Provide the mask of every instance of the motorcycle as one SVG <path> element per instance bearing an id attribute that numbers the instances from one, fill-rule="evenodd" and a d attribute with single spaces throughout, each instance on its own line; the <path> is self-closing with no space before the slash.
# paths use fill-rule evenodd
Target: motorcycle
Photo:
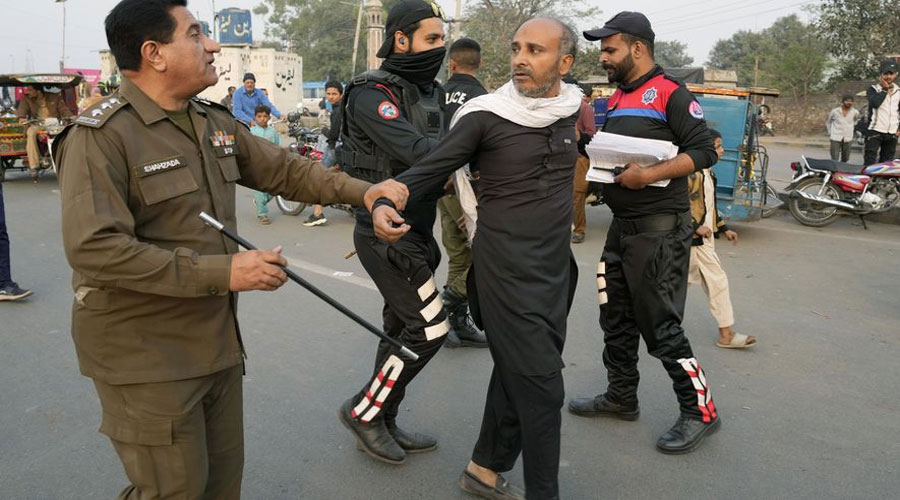
<path id="1" fill-rule="evenodd" d="M 767 104 L 760 104 L 757 114 L 759 134 L 761 136 L 775 136 L 774 125 L 768 115 L 772 112 Z"/>
<path id="2" fill-rule="evenodd" d="M 813 227 L 821 227 L 830 224 L 843 212 L 859 216 L 863 225 L 867 230 L 863 216 L 887 211 L 900 205 L 900 159 L 866 166 L 854 165 L 833 160 L 813 159 L 801 156 L 801 161 L 790 163 L 795 176 L 786 190 L 789 196 L 789 209 L 794 218 L 802 224 Z"/>
<path id="3" fill-rule="evenodd" d="M 287 119 L 289 123 L 288 135 L 295 140 L 288 146 L 290 152 L 304 156 L 316 162 L 321 162 L 324 154 L 319 145 L 323 139 L 320 128 L 309 129 L 303 125 L 301 120 L 302 112 L 296 111 L 288 114 Z M 276 204 L 281 212 L 287 215 L 298 215 L 307 207 L 306 203 L 290 201 L 276 195 Z M 353 216 L 353 209 L 350 205 L 342 204 L 332 204 L 328 207 L 340 209 Z"/>
<path id="4" fill-rule="evenodd" d="M 288 128 L 288 134 L 294 141 L 287 146 L 290 152 L 304 156 L 314 161 L 320 162 L 322 158 L 323 153 L 315 147 L 320 133 L 320 129 L 310 129 L 304 126 L 301 121 L 302 113 L 296 111 L 288 114 L 287 119 L 289 123 Z M 299 214 L 306 208 L 307 204 L 288 200 L 279 195 L 275 199 L 276 204 L 281 212 L 287 215 L 295 216 Z"/>

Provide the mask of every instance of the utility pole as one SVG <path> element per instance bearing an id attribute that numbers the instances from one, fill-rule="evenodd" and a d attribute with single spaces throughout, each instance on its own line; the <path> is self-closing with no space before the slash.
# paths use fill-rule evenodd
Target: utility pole
<path id="1" fill-rule="evenodd" d="M 758 87 L 759 61 L 759 56 L 755 56 L 754 75 L 754 87 Z"/>
<path id="2" fill-rule="evenodd" d="M 66 0 L 54 0 L 58 3 L 62 3 L 63 14 L 62 33 L 62 50 L 60 59 L 59 64 L 59 72 L 62 73 L 64 72 L 65 64 L 66 28 Z"/>
<path id="3" fill-rule="evenodd" d="M 360 0 L 359 5 L 358 15 L 354 38 L 354 46 L 351 65 L 351 70 L 350 79 L 357 75 L 355 69 L 357 60 L 361 23 L 363 15 L 364 5 L 364 0 Z"/>

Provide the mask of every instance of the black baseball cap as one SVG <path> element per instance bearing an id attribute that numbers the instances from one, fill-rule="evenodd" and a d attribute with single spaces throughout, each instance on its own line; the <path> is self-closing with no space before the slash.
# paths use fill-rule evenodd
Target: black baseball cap
<path id="1" fill-rule="evenodd" d="M 881 63 L 880 70 L 880 74 L 884 74 L 889 72 L 896 73 L 898 72 L 897 63 L 894 61 L 889 59 L 885 60 Z"/>
<path id="2" fill-rule="evenodd" d="M 584 31 L 583 36 L 589 41 L 595 41 L 620 33 L 628 34 L 648 41 L 652 43 L 655 41 L 655 34 L 652 29 L 650 22 L 646 16 L 640 12 L 622 11 L 607 21 L 602 28 Z"/>
<path id="3" fill-rule="evenodd" d="M 375 55 L 380 58 L 386 58 L 392 52 L 394 37 L 394 33 L 403 29 L 421 20 L 436 17 L 444 20 L 444 14 L 439 4 L 435 1 L 413 0 L 401 0 L 390 9 L 385 25 L 385 34 L 383 44 Z"/>

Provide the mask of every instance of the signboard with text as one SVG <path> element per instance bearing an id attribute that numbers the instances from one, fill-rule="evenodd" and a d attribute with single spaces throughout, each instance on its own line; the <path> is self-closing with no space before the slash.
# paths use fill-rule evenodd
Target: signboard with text
<path id="1" fill-rule="evenodd" d="M 253 40 L 252 35 L 252 18 L 250 10 L 231 8 L 222 10 L 218 13 L 217 22 L 217 28 L 220 43 L 227 44 L 251 44 Z"/>

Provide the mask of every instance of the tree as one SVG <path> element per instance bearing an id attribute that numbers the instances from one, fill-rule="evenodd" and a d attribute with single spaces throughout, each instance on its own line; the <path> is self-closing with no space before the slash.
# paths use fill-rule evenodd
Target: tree
<path id="1" fill-rule="evenodd" d="M 693 62 L 693 58 L 686 53 L 687 47 L 685 43 L 678 41 L 659 41 L 654 44 L 654 54 L 656 62 L 664 68 L 676 68 L 689 67 Z"/>
<path id="2" fill-rule="evenodd" d="M 795 14 L 780 18 L 771 26 L 760 32 L 740 31 L 728 39 L 718 41 L 711 52 L 708 63 L 710 67 L 718 69 L 732 69 L 737 71 L 739 86 L 769 86 L 797 92 L 799 96 L 804 96 L 821 84 L 826 61 L 826 46 L 813 27 L 803 23 Z"/>
<path id="3" fill-rule="evenodd" d="M 837 70 L 833 78 L 839 80 L 862 80 L 877 77 L 879 63 L 888 54 L 900 52 L 897 37 L 900 32 L 900 3 L 896 0 L 825 0 L 817 9 L 818 19 L 815 24 L 827 45 L 828 51 L 836 60 Z"/>
<path id="4" fill-rule="evenodd" d="M 749 31 L 743 30 L 737 32 L 730 38 L 717 41 L 709 55 L 708 66 L 715 69 L 721 69 L 736 70 L 738 79 L 738 84 L 742 86 L 750 86 L 757 82 L 757 75 L 756 68 L 758 64 L 758 59 L 772 53 L 771 40 L 767 39 L 762 33 L 756 33 Z"/>
<path id="5" fill-rule="evenodd" d="M 289 46 L 292 51 L 304 58 L 304 80 L 321 80 L 327 77 L 348 81 L 351 76 L 353 44 L 360 0 L 341 1 L 333 0 L 265 0 L 253 10 L 257 14 L 267 16 L 267 25 L 266 35 L 280 41 L 285 46 Z M 356 67 L 357 73 L 366 68 L 366 49 L 365 18 L 363 21 Z M 397 0 L 384 0 L 382 3 L 387 11 Z"/>
<path id="6" fill-rule="evenodd" d="M 567 22 L 588 19 L 599 11 L 595 8 L 582 8 L 583 2 L 576 0 L 479 0 L 469 3 L 465 13 L 466 20 L 463 26 L 464 35 L 478 41 L 482 48 L 483 69 L 478 76 L 487 87 L 497 87 L 510 79 L 509 59 L 511 42 L 516 29 L 526 20 L 541 14 L 554 15 Z"/>

